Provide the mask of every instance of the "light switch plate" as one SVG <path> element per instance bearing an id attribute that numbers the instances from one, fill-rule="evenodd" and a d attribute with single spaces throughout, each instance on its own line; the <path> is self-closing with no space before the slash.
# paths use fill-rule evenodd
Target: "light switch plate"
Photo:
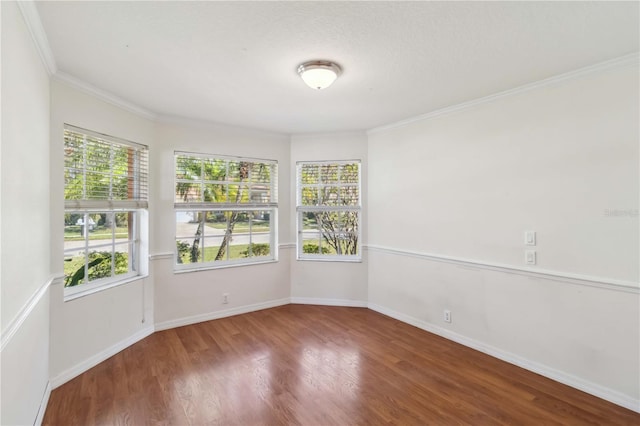
<path id="1" fill-rule="evenodd" d="M 534 231 L 525 231 L 525 245 L 534 246 L 536 245 L 536 232 Z"/>
<path id="2" fill-rule="evenodd" d="M 534 250 L 526 250 L 525 253 L 525 263 L 529 265 L 535 265 L 536 263 L 536 251 Z"/>

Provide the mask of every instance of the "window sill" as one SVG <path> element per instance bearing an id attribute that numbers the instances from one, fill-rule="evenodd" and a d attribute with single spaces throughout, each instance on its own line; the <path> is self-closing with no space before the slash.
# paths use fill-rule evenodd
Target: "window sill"
<path id="1" fill-rule="evenodd" d="M 319 256 L 317 257 L 297 257 L 296 260 L 299 261 L 325 262 L 349 263 L 362 263 L 362 257 L 355 257 L 343 258 L 335 256 Z"/>
<path id="2" fill-rule="evenodd" d="M 179 269 L 174 269 L 174 274 L 179 274 L 211 270 L 231 268 L 240 267 L 244 267 L 257 265 L 261 265 L 274 263 L 278 263 L 278 259 L 270 259 L 262 261 L 241 263 L 233 263 L 217 265 L 211 265 L 198 267 Z"/>
<path id="3" fill-rule="evenodd" d="M 148 275 L 137 275 L 135 276 L 129 276 L 121 280 L 115 281 L 111 281 L 103 284 L 92 286 L 89 284 L 90 288 L 82 288 L 77 289 L 73 288 L 72 289 L 64 288 L 64 302 L 70 301 L 87 296 L 109 289 L 123 285 L 135 281 L 144 279 L 148 277 Z"/>

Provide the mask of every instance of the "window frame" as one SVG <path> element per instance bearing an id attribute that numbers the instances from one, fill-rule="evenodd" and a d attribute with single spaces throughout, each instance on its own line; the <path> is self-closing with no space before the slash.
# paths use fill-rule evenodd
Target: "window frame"
<path id="1" fill-rule="evenodd" d="M 174 150 L 174 179 L 173 186 L 174 208 L 174 232 L 173 267 L 174 273 L 192 272 L 197 271 L 271 263 L 278 261 L 278 160 L 214 154 Z M 266 256 L 252 256 L 244 258 L 229 259 L 231 243 L 226 246 L 226 260 L 216 260 L 191 263 L 178 263 L 179 254 L 177 244 L 178 240 L 187 238 L 194 239 L 195 236 L 179 236 L 177 228 L 177 215 L 181 213 L 234 212 L 269 212 L 269 244 L 270 254 Z M 231 162 L 246 162 L 264 164 L 270 166 L 269 191 L 269 200 L 265 202 L 231 202 L 201 201 L 177 202 L 177 184 L 188 180 L 178 178 L 178 156 L 185 156 L 200 160 L 212 160 L 225 161 L 227 165 Z M 201 188 L 209 182 L 209 184 L 230 185 L 240 185 L 239 181 L 229 180 L 228 173 L 225 173 L 225 180 L 208 180 L 204 178 L 204 168 L 202 168 L 200 179 L 190 181 L 199 184 Z M 249 191 L 248 194 L 252 194 L 253 189 L 261 184 L 260 182 L 251 182 L 250 178 L 246 184 Z M 249 230 L 246 234 L 251 244 L 255 234 L 251 232 L 252 220 L 249 220 Z M 206 232 L 200 237 L 202 246 L 207 238 Z M 206 222 L 202 229 L 207 230 Z M 232 233 L 236 235 L 241 233 Z"/>
<path id="2" fill-rule="evenodd" d="M 83 163 L 83 192 L 79 198 L 67 199 L 67 182 L 65 177 L 64 188 L 64 214 L 83 215 L 82 226 L 88 222 L 89 215 L 96 214 L 114 215 L 124 213 L 130 213 L 127 223 L 128 236 L 126 241 L 116 242 L 115 224 L 107 243 L 91 244 L 90 229 L 84 226 L 82 238 L 83 244 L 81 248 L 63 248 L 63 256 L 66 260 L 69 254 L 84 250 L 84 259 L 85 275 L 83 282 L 71 287 L 64 287 L 64 300 L 70 300 L 143 278 L 147 275 L 148 265 L 146 261 L 147 244 L 143 240 L 143 236 L 148 237 L 148 233 L 143 230 L 148 224 L 148 161 L 149 151 L 148 146 L 64 123 L 63 139 L 70 137 L 67 132 L 81 135 L 85 143 L 82 149 Z M 132 150 L 133 160 L 131 166 L 134 169 L 126 174 L 127 185 L 132 195 L 128 194 L 126 199 L 114 199 L 111 183 L 116 175 L 112 166 L 104 175 L 109 177 L 109 193 L 106 197 L 98 199 L 88 199 L 86 188 L 86 176 L 90 171 L 87 166 L 86 158 L 87 142 L 89 138 L 94 139 L 109 146 L 110 150 L 116 147 L 126 147 Z M 91 253 L 107 247 L 111 247 L 111 275 L 88 281 L 88 266 Z M 116 247 L 127 244 L 128 273 L 116 274 L 114 265 Z M 67 167 L 65 151 L 64 176 L 73 167 Z M 63 242 L 67 242 L 63 232 Z"/>
<path id="3" fill-rule="evenodd" d="M 357 159 L 352 160 L 331 160 L 309 161 L 296 161 L 296 258 L 300 261 L 348 262 L 353 262 L 357 263 L 362 262 L 362 161 Z M 302 194 L 303 186 L 301 173 L 304 165 L 331 166 L 341 166 L 350 164 L 357 164 L 358 169 L 357 188 L 358 198 L 357 205 L 350 206 L 348 205 L 337 206 L 321 205 L 302 205 Z M 339 254 L 324 254 L 320 253 L 321 249 L 319 244 L 319 253 L 304 253 L 304 213 L 313 213 L 316 212 L 322 213 L 327 212 L 356 212 L 358 217 L 357 226 L 357 247 L 355 255 Z M 353 184 L 343 185 L 340 181 L 336 184 L 323 185 L 326 186 L 334 186 L 338 188 L 345 186 L 355 186 Z M 319 241 L 323 238 L 320 230 Z M 323 186 L 318 181 L 317 186 Z M 305 186 L 314 186 L 312 183 Z"/>

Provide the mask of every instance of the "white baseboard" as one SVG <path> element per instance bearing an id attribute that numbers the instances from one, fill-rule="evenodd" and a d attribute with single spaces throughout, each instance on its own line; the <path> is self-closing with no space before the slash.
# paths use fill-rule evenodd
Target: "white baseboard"
<path id="1" fill-rule="evenodd" d="M 64 371 L 53 378 L 50 381 L 51 388 L 54 389 L 74 378 L 121 351 L 154 333 L 154 327 L 150 326 L 139 331 L 125 339 L 98 353 L 83 361 L 71 368 Z"/>
<path id="2" fill-rule="evenodd" d="M 291 303 L 294 304 L 322 305 L 327 306 L 357 307 L 367 307 L 368 305 L 366 301 L 343 299 L 318 298 L 308 297 L 291 297 Z"/>
<path id="3" fill-rule="evenodd" d="M 48 381 L 40 405 L 36 419 L 33 426 L 41 426 L 43 421 L 46 410 L 51 393 L 52 390 L 50 381 Z"/>
<path id="4" fill-rule="evenodd" d="M 590 394 L 636 412 L 640 412 L 640 401 L 619 392 L 544 365 L 524 358 L 514 354 L 432 324 L 370 302 L 368 308 L 398 320 L 479 351 L 501 360 L 520 367 Z"/>
<path id="5" fill-rule="evenodd" d="M 229 309 L 180 318 L 161 322 L 155 324 L 155 330 L 160 331 L 169 329 L 193 324 L 227 317 L 261 310 L 289 304 L 291 299 L 287 298 L 282 298 L 284 299 L 279 299 L 255 304 L 242 306 Z"/>
<path id="6" fill-rule="evenodd" d="M 42 421 L 51 390 L 56 388 L 133 344 L 157 331 L 165 330 L 197 323 L 256 311 L 289 304 L 301 304 L 354 307 L 365 307 L 403 322 L 440 336 L 489 355 L 585 392 L 636 412 L 640 412 L 640 401 L 619 392 L 519 356 L 514 354 L 413 317 L 376 304 L 357 300 L 302 297 L 290 297 L 203 314 L 161 322 L 152 327 L 148 327 L 125 339 L 56 376 L 50 380 L 45 391 L 35 425 L 40 425 Z"/>

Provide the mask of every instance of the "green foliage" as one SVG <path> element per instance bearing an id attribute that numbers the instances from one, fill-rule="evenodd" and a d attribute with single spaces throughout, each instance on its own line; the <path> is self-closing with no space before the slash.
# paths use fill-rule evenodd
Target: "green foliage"
<path id="1" fill-rule="evenodd" d="M 270 253 L 270 249 L 269 244 L 265 243 L 252 243 L 246 247 L 248 248 L 240 252 L 241 257 L 260 256 L 268 256 Z"/>
<path id="2" fill-rule="evenodd" d="M 176 241 L 178 257 L 177 259 L 177 263 L 180 264 L 184 263 L 185 257 L 189 258 L 188 257 L 191 249 L 191 246 L 187 243 L 180 241 Z"/>
<path id="3" fill-rule="evenodd" d="M 303 245 L 303 253 L 314 254 L 318 254 L 320 253 L 320 249 L 318 245 L 319 244 L 307 243 Z M 329 254 L 330 250 L 326 247 L 322 247 L 322 254 Z"/>
<path id="4" fill-rule="evenodd" d="M 107 199 L 122 200 L 129 198 L 129 163 L 133 154 L 130 148 L 116 145 L 94 137 L 89 137 L 67 130 L 64 137 L 65 159 L 65 199 Z M 86 165 L 87 171 L 82 173 Z"/>
<path id="5" fill-rule="evenodd" d="M 89 281 L 112 276 L 112 259 L 111 252 L 90 252 L 88 258 Z M 115 261 L 115 266 L 114 271 L 116 275 L 127 273 L 129 271 L 128 258 L 128 253 L 115 252 L 113 257 Z M 83 263 L 75 272 L 66 276 L 65 283 L 65 287 L 71 287 L 82 283 L 85 278 L 85 268 Z"/>
<path id="6" fill-rule="evenodd" d="M 182 155 L 177 155 L 176 160 L 176 177 L 175 198 L 177 202 L 203 202 L 250 203 L 252 194 L 260 197 L 262 193 L 270 194 L 267 184 L 271 181 L 272 168 L 269 164 Z M 209 248 L 200 248 L 203 224 L 226 231 L 213 260 L 222 260 L 229 257 L 228 251 L 236 225 L 239 224 L 239 229 L 245 230 L 252 219 L 251 213 L 230 210 L 222 212 L 198 212 L 197 228 L 190 248 L 184 243 L 177 243 L 178 263 L 194 263 L 207 260 Z M 245 257 L 252 255 L 263 255 L 265 248 L 257 246 L 247 247 Z M 266 253 L 270 250 L 267 244 Z"/>

